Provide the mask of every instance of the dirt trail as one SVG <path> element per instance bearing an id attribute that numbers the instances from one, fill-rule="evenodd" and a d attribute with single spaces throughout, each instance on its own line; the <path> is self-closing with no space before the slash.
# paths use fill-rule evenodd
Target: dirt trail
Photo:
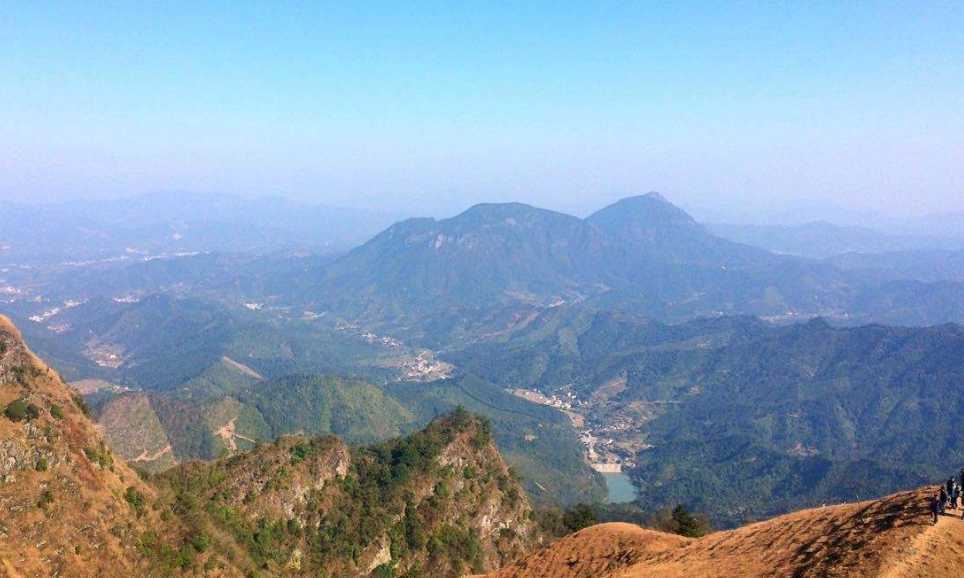
<path id="1" fill-rule="evenodd" d="M 947 552 L 964 552 L 964 533 L 961 529 L 964 523 L 961 517 L 964 512 L 960 509 L 950 510 L 947 516 L 941 516 L 936 525 L 932 525 L 909 541 L 907 546 L 899 550 L 900 555 L 883 573 L 880 578 L 928 578 L 932 576 L 964 576 L 964 565 L 954 563 L 959 562 L 942 555 Z"/>
<path id="2" fill-rule="evenodd" d="M 169 445 L 164 448 L 158 451 L 153 454 L 149 455 L 146 449 L 142 451 L 142 453 L 136 457 L 128 461 L 137 462 L 150 461 L 154 461 L 173 451 L 172 445 Z"/>

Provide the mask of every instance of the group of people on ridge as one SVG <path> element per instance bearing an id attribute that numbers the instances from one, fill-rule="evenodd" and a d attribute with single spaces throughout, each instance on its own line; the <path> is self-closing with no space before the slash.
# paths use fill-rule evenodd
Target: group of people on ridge
<path id="1" fill-rule="evenodd" d="M 962 468 L 960 475 L 961 482 L 957 483 L 953 476 L 944 484 L 940 488 L 939 492 L 932 498 L 930 506 L 934 524 L 937 524 L 940 515 L 945 515 L 947 508 L 956 509 L 958 505 L 958 501 L 962 498 L 962 491 L 964 491 L 964 468 Z M 964 503 L 962 503 L 962 510 L 964 510 Z M 964 512 L 962 512 L 962 519 L 964 519 Z"/>

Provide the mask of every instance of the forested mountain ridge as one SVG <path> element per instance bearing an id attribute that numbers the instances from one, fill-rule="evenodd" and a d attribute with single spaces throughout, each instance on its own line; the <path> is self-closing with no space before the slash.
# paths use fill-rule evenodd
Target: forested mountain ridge
<path id="1" fill-rule="evenodd" d="M 583 301 L 601 307 L 632 310 L 657 319 L 679 321 L 707 315 L 749 314 L 783 321 L 822 315 L 849 324 L 875 320 L 923 324 L 964 319 L 964 287 L 956 282 L 937 299 L 911 300 L 906 295 L 907 283 L 870 270 L 844 270 L 830 263 L 777 254 L 713 236 L 690 216 L 657 193 L 627 198 L 582 219 L 517 203 L 478 205 L 450 219 L 414 219 L 398 224 L 315 272 L 314 281 L 302 287 L 298 298 L 371 324 L 437 343 L 491 330 L 479 322 L 494 314 L 497 307 L 541 307 Z"/>
<path id="2" fill-rule="evenodd" d="M 286 434 L 334 434 L 351 444 L 379 442 L 415 431 L 436 418 L 461 406 L 488 418 L 495 425 L 493 434 L 506 460 L 523 475 L 525 488 L 536 504 L 568 505 L 599 500 L 605 495 L 603 481 L 585 463 L 576 433 L 566 416 L 549 407 L 526 402 L 489 383 L 470 376 L 461 376 L 433 383 L 401 382 L 382 389 L 362 380 L 328 375 L 294 375 L 269 381 L 249 380 L 233 392 L 198 397 L 182 391 L 171 394 L 150 394 L 142 392 L 105 393 L 90 396 L 94 417 L 118 456 L 150 471 L 164 470 L 178 463 L 199 459 L 210 460 L 232 455 Z"/>
<path id="3" fill-rule="evenodd" d="M 528 551 L 540 539 L 527 498 L 493 444 L 489 424 L 462 411 L 432 422 L 427 428 L 408 437 L 365 448 L 350 449 L 334 437 L 286 437 L 226 460 L 208 463 L 192 462 L 152 477 L 164 504 L 175 510 L 184 508 L 196 523 L 209 527 L 214 540 L 211 550 L 225 552 L 239 546 L 244 554 L 233 561 L 242 571 L 268 570 L 270 575 L 316 576 L 320 572 L 338 575 L 446 576 L 492 569 Z M 217 536 L 223 533 L 232 537 L 219 544 Z"/>
<path id="4" fill-rule="evenodd" d="M 412 431 L 427 421 L 417 421 L 412 413 L 380 389 L 362 380 L 320 375 L 294 375 L 274 380 L 264 380 L 238 375 L 238 390 L 225 392 L 186 391 L 173 394 L 151 394 L 133 391 L 90 395 L 93 415 L 119 457 L 147 470 L 166 469 L 175 463 L 197 459 L 210 460 L 251 448 L 256 443 L 272 440 L 283 434 L 321 435 L 334 434 L 350 444 L 365 444 L 383 441 Z M 223 387 L 225 378 L 211 375 Z M 202 387 L 189 384 L 185 387 Z"/>
<path id="5" fill-rule="evenodd" d="M 636 465 L 631 474 L 640 487 L 640 503 L 648 509 L 681 503 L 711 515 L 718 523 L 737 523 L 742 519 L 773 515 L 800 506 L 851 499 L 853 495 L 875 495 L 918 485 L 941 474 L 947 463 L 964 462 L 964 445 L 957 433 L 957 412 L 964 402 L 959 385 L 964 382 L 964 328 L 953 324 L 924 328 L 869 326 L 837 329 L 820 320 L 778 327 L 752 318 L 703 319 L 672 326 L 625 313 L 562 307 L 547 312 L 502 343 L 478 344 L 450 357 L 461 366 L 506 387 L 522 387 L 559 395 L 572 391 L 585 405 L 579 407 L 593 427 L 616 439 L 616 451 Z"/>
<path id="6" fill-rule="evenodd" d="M 11 322 L 0 316 L 0 502 L 3 508 L 0 574 L 8 576 L 246 576 L 314 576 L 334 569 L 348 575 L 442 576 L 491 570 L 530 550 L 540 539 L 525 492 L 494 446 L 490 424 L 460 409 L 432 422 L 422 431 L 373 446 L 350 448 L 334 437 L 285 437 L 224 461 L 186 464 L 144 480 L 113 455 L 86 416 L 87 406 L 45 365 L 30 353 Z"/>
<path id="7" fill-rule="evenodd" d="M 55 321 L 69 327 L 57 334 L 42 325 L 21 317 L 29 343 L 55 362 L 64 375 L 84 389 L 101 427 L 119 455 L 149 469 L 165 468 L 183 460 L 216 458 L 284 433 L 335 433 L 352 443 L 371 443 L 411 432 L 460 405 L 498 422 L 496 437 L 509 462 L 524 474 L 526 488 L 539 504 L 561 500 L 560 505 L 603 498 L 603 480 L 583 462 L 576 432 L 563 414 L 512 396 L 492 384 L 459 373 L 437 372 L 424 379 L 414 369 L 439 365 L 425 351 L 365 332 L 332 315 L 284 318 L 285 311 L 231 309 L 216 301 L 160 293 L 129 303 L 99 297 L 61 312 Z"/>

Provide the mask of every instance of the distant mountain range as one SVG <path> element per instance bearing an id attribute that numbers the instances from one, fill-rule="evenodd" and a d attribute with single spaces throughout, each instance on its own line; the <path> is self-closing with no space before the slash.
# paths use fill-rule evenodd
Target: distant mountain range
<path id="1" fill-rule="evenodd" d="M 891 252 L 959 250 L 964 249 L 964 235 L 958 238 L 933 236 L 890 234 L 863 227 L 837 225 L 824 221 L 816 221 L 794 226 L 776 225 L 737 225 L 718 223 L 710 223 L 705 226 L 712 234 L 738 242 L 766 249 L 773 252 L 815 259 L 831 258 L 850 253 L 875 254 Z"/>
<path id="2" fill-rule="evenodd" d="M 924 249 L 894 253 L 847 253 L 820 260 L 784 254 L 718 237 L 657 193 L 622 200 L 583 219 L 518 203 L 478 205 L 453 218 L 438 220 L 423 217 L 394 224 L 356 248 L 335 256 L 293 251 L 266 254 L 222 253 L 65 267 L 7 268 L 0 272 L 0 285 L 13 295 L 12 311 L 51 308 L 65 301 L 79 302 L 98 296 L 124 300 L 161 292 L 239 304 L 255 302 L 269 306 L 333 313 L 348 321 L 434 348 L 504 329 L 511 320 L 548 306 L 581 302 L 597 307 L 630 310 L 652 318 L 677 321 L 706 316 L 749 314 L 776 321 L 791 321 L 819 316 L 843 325 L 877 322 L 920 326 L 964 319 L 964 279 L 959 251 Z M 846 230 L 820 225 L 793 233 L 814 255 L 829 252 L 839 239 L 839 247 L 888 246 L 879 236 L 864 230 Z"/>
<path id="3" fill-rule="evenodd" d="M 869 268 L 840 268 L 833 263 L 784 255 L 717 237 L 657 193 L 622 200 L 584 219 L 519 204 L 479 205 L 449 220 L 415 219 L 396 224 L 361 246 L 319 268 L 318 277 L 304 277 L 301 300 L 362 319 L 425 332 L 425 319 L 450 318 L 449 325 L 458 326 L 465 317 L 478 317 L 478 311 L 499 306 L 543 306 L 584 301 L 601 307 L 629 309 L 651 317 L 676 321 L 704 315 L 750 314 L 783 321 L 820 315 L 846 323 L 874 321 L 923 324 L 964 319 L 964 284 L 912 289 L 919 298 L 907 299 L 909 281 Z"/>
<path id="4" fill-rule="evenodd" d="M 921 214 L 891 214 L 871 209 L 857 209 L 830 201 L 781 199 L 775 195 L 772 199 L 756 199 L 748 203 L 708 204 L 686 204 L 687 209 L 703 223 L 724 223 L 753 229 L 759 226 L 791 229 L 808 227 L 814 223 L 829 223 L 844 229 L 865 229 L 891 236 L 918 237 L 928 237 L 961 241 L 964 237 L 964 211 L 936 212 Z"/>
<path id="5" fill-rule="evenodd" d="M 964 250 L 928 249 L 870 253 L 843 253 L 828 260 L 838 267 L 844 269 L 879 272 L 893 279 L 914 280 L 931 283 L 946 281 L 964 281 Z"/>
<path id="6" fill-rule="evenodd" d="M 179 192 L 165 192 L 120 199 L 41 204 L 0 202 L 0 263 L 36 264 L 140 257 L 152 255 L 212 251 L 267 251 L 292 248 L 319 251 L 340 251 L 355 246 L 399 218 L 396 214 L 310 205 L 276 197 L 248 199 L 231 195 L 210 195 Z"/>

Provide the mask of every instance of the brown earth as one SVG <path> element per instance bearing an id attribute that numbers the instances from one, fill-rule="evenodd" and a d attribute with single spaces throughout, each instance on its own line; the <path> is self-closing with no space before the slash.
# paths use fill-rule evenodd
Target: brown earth
<path id="1" fill-rule="evenodd" d="M 624 524 L 606 524 L 590 527 L 561 540 L 526 558 L 490 575 L 486 578 L 691 578 L 819 578 L 928 578 L 964 576 L 964 524 L 960 509 L 932 524 L 927 502 L 937 489 L 933 487 L 893 495 L 874 501 L 800 511 L 731 531 L 718 532 L 700 539 L 689 539 Z"/>
<path id="2" fill-rule="evenodd" d="M 57 374 L 38 359 L 25 347 L 17 330 L 7 318 L 0 316 L 0 409 L 21 398 L 29 403 L 35 416 L 19 421 L 0 416 L 0 578 L 29 578 L 45 576 L 96 577 L 121 577 L 145 575 L 148 565 L 137 546 L 137 538 L 149 529 L 154 529 L 161 540 L 178 530 L 176 524 L 163 524 L 152 511 L 136 511 L 123 495 L 133 491 L 145 501 L 151 501 L 155 493 L 120 461 L 115 461 L 97 431 L 75 402 L 70 391 Z"/>

